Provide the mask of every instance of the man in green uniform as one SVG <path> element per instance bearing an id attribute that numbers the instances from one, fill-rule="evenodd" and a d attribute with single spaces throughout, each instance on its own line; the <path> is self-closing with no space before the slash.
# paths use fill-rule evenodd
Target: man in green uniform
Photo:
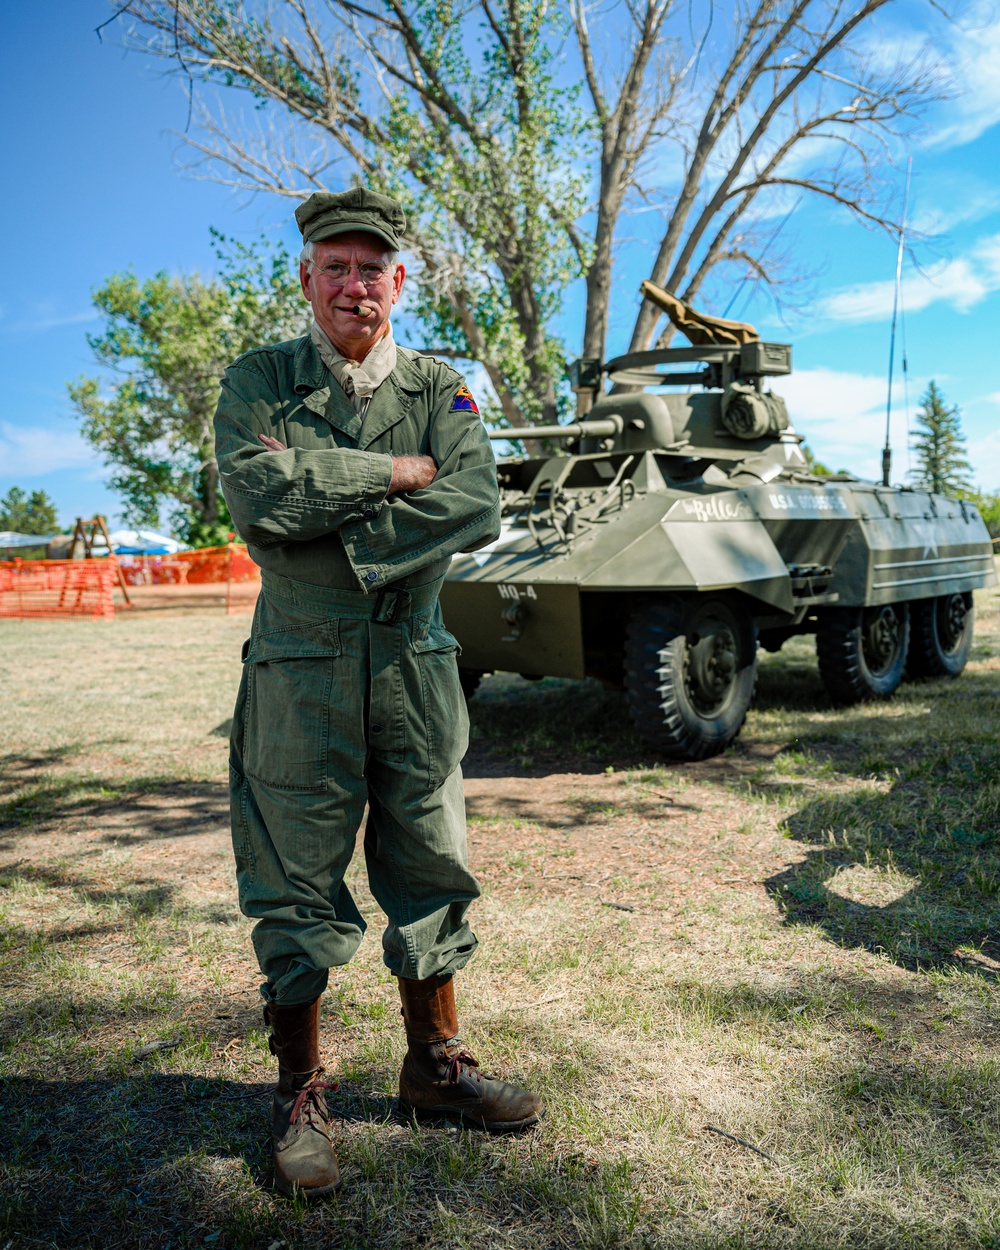
<path id="1" fill-rule="evenodd" d="M 383 939 L 384 962 L 398 979 L 408 1046 L 400 1077 L 400 1106 L 411 1112 L 455 1115 L 491 1131 L 516 1131 L 536 1123 L 544 1108 L 537 1095 L 484 1075 L 459 1039 L 452 979 L 477 946 L 465 914 L 480 890 L 467 865 L 462 759 L 468 744 L 468 721 L 457 671 L 457 643 L 443 626 L 437 595 L 451 555 L 494 541 L 500 531 L 495 462 L 475 404 L 460 375 L 444 363 L 395 345 L 389 319 L 406 274 L 397 256 L 405 215 L 393 200 L 359 188 L 341 194 L 315 193 L 295 211 L 304 241 L 300 278 L 315 321 L 305 338 L 250 351 L 227 369 L 215 423 L 222 488 L 237 529 L 262 570 L 262 584 L 233 722 L 230 778 L 233 834 L 241 910 L 257 920 L 252 939 L 266 983 L 261 989 L 279 1072 L 272 1111 L 276 1185 L 316 1197 L 339 1186 L 319 1050 L 319 1004 L 330 970 L 352 958 L 366 926 L 343 880 L 367 804 L 364 846 L 371 890 L 389 920 Z"/>

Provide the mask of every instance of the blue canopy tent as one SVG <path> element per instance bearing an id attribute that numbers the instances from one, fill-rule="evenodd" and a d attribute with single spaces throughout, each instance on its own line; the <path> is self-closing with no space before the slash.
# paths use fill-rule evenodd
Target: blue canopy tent
<path id="1" fill-rule="evenodd" d="M 141 530 L 137 531 L 119 530 L 109 535 L 112 548 L 117 555 L 137 555 L 141 556 L 170 555 L 185 549 L 185 545 L 167 536 L 151 531 Z"/>

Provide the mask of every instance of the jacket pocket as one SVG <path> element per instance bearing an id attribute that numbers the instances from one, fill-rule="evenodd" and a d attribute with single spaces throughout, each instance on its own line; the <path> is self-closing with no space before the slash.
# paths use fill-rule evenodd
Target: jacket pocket
<path id="1" fill-rule="evenodd" d="M 244 771 L 250 776 L 272 788 L 293 791 L 323 791 L 328 785 L 330 702 L 336 666 L 341 650 L 337 620 L 324 620 L 313 624 L 263 631 L 252 636 L 246 657 L 247 671 L 247 693 L 244 729 Z"/>
<path id="2" fill-rule="evenodd" d="M 458 766 L 468 749 L 469 737 L 469 719 L 459 677 L 457 660 L 462 650 L 456 639 L 441 624 L 433 623 L 426 629 L 416 622 L 411 643 L 420 682 L 426 757 L 422 762 L 426 764 L 428 781 L 432 789 L 437 789 Z"/>

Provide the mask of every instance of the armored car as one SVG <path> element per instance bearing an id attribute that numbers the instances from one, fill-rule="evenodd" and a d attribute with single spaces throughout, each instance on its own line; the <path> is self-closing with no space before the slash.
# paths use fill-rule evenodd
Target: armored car
<path id="1" fill-rule="evenodd" d="M 820 675 L 832 699 L 841 704 L 890 697 L 906 675 L 960 675 L 969 654 L 973 624 L 973 590 L 996 583 L 991 540 L 974 504 L 921 490 L 876 484 L 845 474 L 818 476 L 811 471 L 784 401 L 770 389 L 770 380 L 791 372 L 791 347 L 759 340 L 637 352 L 606 362 L 577 362 L 575 389 L 591 391 L 595 400 L 586 418 L 572 424 L 490 432 L 493 438 L 526 438 L 544 454 L 505 456 L 499 463 L 503 531 L 493 545 L 455 558 L 441 596 L 446 623 L 461 643 L 462 684 L 470 697 L 483 674 L 502 669 L 530 677 L 596 678 L 623 686 L 634 723 L 647 742 L 668 756 L 691 761 L 719 753 L 739 734 L 754 692 L 758 646 L 774 651 L 795 634 L 815 634 Z"/>

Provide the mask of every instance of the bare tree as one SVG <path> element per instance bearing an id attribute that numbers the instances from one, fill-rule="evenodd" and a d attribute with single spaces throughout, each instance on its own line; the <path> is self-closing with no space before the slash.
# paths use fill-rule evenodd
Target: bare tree
<path id="1" fill-rule="evenodd" d="M 691 9 L 672 0 L 612 0 L 598 12 L 583 0 L 381 0 L 126 0 L 130 45 L 169 59 L 192 86 L 196 126 L 187 140 L 213 176 L 243 189 L 293 196 L 358 178 L 403 200 L 412 224 L 408 238 L 418 259 L 416 310 L 436 344 L 484 364 L 509 424 L 555 420 L 570 402 L 560 382 L 563 349 L 550 328 L 571 282 L 586 284 L 583 354 L 602 357 L 607 339 L 614 259 L 626 219 L 641 226 L 652 259 L 645 276 L 690 300 L 720 266 L 771 284 L 776 278 L 764 227 L 790 192 L 822 196 L 874 227 L 895 230 L 880 177 L 892 138 L 939 89 L 928 55 L 888 62 L 875 41 L 874 19 L 890 0 L 731 0 L 725 12 L 706 7 L 704 29 L 691 30 Z M 669 329 L 656 340 L 659 309 L 644 301 L 630 337 L 633 350 L 669 341 Z M 202 82 L 247 93 L 257 106 L 247 121 L 227 115 L 219 96 L 205 96 Z"/>
<path id="2" fill-rule="evenodd" d="M 888 163 L 890 138 L 898 126 L 939 93 L 938 75 L 926 56 L 885 66 L 879 52 L 851 46 L 851 37 L 892 0 L 867 0 L 853 9 L 841 0 L 759 1 L 748 10 L 700 112 L 693 99 L 684 111 L 689 137 L 684 143 L 685 166 L 650 275 L 653 281 L 691 301 L 717 263 L 738 260 L 765 282 L 769 273 L 752 251 L 732 247 L 734 237 L 763 190 L 795 187 L 840 204 L 861 220 L 894 233 L 896 227 L 884 208 L 876 163 Z M 649 347 L 660 311 L 645 300 L 637 318 L 630 345 L 633 351 Z"/>

